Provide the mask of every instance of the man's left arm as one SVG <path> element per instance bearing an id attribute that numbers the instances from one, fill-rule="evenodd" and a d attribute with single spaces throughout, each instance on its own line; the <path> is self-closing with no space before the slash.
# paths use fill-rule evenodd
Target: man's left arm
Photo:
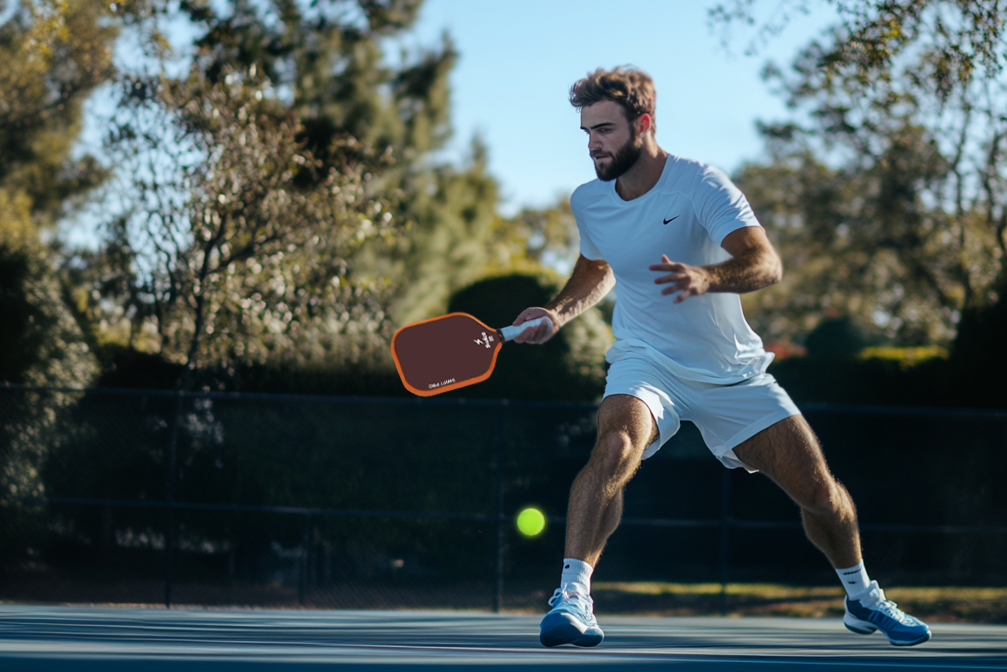
<path id="1" fill-rule="evenodd" d="M 691 266 L 671 261 L 666 255 L 662 255 L 662 263 L 650 265 L 649 270 L 667 273 L 655 279 L 655 284 L 668 286 L 661 290 L 662 296 L 679 292 L 673 302 L 677 304 L 688 298 L 710 292 L 747 293 L 779 282 L 782 277 L 782 263 L 769 241 L 763 227 L 749 226 L 732 231 L 724 238 L 721 245 L 732 258 L 717 264 L 701 266 Z"/>

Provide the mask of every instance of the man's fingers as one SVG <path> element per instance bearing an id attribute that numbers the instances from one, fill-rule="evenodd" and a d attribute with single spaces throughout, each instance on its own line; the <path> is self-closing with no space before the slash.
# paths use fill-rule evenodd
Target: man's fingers
<path id="1" fill-rule="evenodd" d="M 544 322 L 534 327 L 530 327 L 522 331 L 513 339 L 515 343 L 523 343 L 540 344 L 545 342 L 551 337 L 553 328 Z M 525 319 L 521 319 L 521 315 L 515 322 L 515 327 L 524 322 L 543 317 L 550 317 L 547 313 L 534 312 L 530 317 L 525 315 Z"/>
<path id="2" fill-rule="evenodd" d="M 519 343 L 524 343 L 529 341 L 533 336 L 539 327 L 535 327 L 529 328 L 523 330 L 514 338 L 514 342 Z M 514 326 L 520 326 L 520 324 L 528 320 L 522 320 L 518 323 Z"/>
<path id="3" fill-rule="evenodd" d="M 678 292 L 682 292 L 682 295 L 676 299 L 675 303 L 678 303 L 686 298 L 696 295 L 695 286 L 694 288 L 688 278 L 683 278 L 676 281 L 672 286 L 662 289 L 661 294 L 666 296 Z"/>
<path id="4" fill-rule="evenodd" d="M 526 309 L 519 314 L 512 324 L 512 326 L 518 326 L 524 323 L 547 315 L 546 311 L 539 309 Z"/>
<path id="5" fill-rule="evenodd" d="M 529 329 L 521 333 L 514 341 L 518 343 L 527 343 L 536 344 L 541 342 L 545 338 L 546 334 L 544 333 L 545 325 L 541 325 Z"/>
<path id="6" fill-rule="evenodd" d="M 688 274 L 681 272 L 675 272 L 655 279 L 655 284 L 665 284 L 671 282 L 680 282 L 688 280 Z"/>
<path id="7" fill-rule="evenodd" d="M 649 265 L 649 270 L 656 271 L 681 271 L 685 269 L 686 265 L 676 262 L 667 262 L 665 263 Z"/>
<path id="8" fill-rule="evenodd" d="M 662 295 L 669 295 L 682 290 L 684 288 L 677 284 L 670 287 L 664 288 L 661 292 Z"/>

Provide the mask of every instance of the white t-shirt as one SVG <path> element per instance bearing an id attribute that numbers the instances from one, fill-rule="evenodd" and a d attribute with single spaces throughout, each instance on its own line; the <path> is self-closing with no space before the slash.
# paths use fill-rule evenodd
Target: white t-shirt
<path id="1" fill-rule="evenodd" d="M 654 280 L 665 273 L 648 270 L 650 264 L 660 263 L 664 253 L 673 261 L 695 266 L 719 263 L 731 257 L 720 245 L 729 232 L 748 226 L 760 226 L 745 197 L 723 172 L 705 164 L 670 155 L 658 182 L 650 191 L 631 201 L 625 201 L 615 192 L 615 182 L 592 181 L 580 186 L 571 196 L 571 205 L 580 233 L 580 253 L 590 260 L 604 259 L 613 270 L 617 283 L 617 296 L 612 329 L 617 340 L 607 355 L 608 361 L 637 354 L 662 362 L 675 376 L 687 380 L 719 384 L 737 383 L 763 373 L 773 358 L 744 319 L 739 295 L 732 293 L 708 293 L 673 304 L 674 295 L 662 296 L 660 292 L 666 285 L 654 285 Z"/>

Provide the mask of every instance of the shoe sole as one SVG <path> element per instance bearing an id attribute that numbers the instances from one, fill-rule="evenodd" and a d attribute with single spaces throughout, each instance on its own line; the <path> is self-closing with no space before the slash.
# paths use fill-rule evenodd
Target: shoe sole
<path id="1" fill-rule="evenodd" d="M 863 635 L 869 635 L 880 629 L 873 625 L 847 614 L 843 622 L 845 627 L 852 632 Z M 913 640 L 902 640 L 904 641 L 893 640 L 888 634 L 882 630 L 889 642 L 895 646 L 912 646 L 924 643 L 931 639 L 932 633 L 928 630 L 921 636 Z"/>
<path id="2" fill-rule="evenodd" d="M 592 628 L 582 631 L 567 617 L 561 614 L 549 614 L 543 620 L 541 625 L 540 642 L 547 647 L 553 647 L 565 644 L 571 644 L 581 647 L 591 647 L 599 645 L 604 640 L 604 635 L 599 628 Z"/>

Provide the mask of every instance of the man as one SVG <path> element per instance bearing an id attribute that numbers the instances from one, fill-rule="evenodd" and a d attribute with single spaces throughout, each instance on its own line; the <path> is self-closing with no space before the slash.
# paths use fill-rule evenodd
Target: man
<path id="1" fill-rule="evenodd" d="M 598 416 L 598 440 L 587 464 L 574 481 L 568 507 L 565 557 L 560 586 L 548 603 L 554 608 L 542 620 L 540 638 L 543 645 L 597 646 L 603 639 L 590 596 L 590 578 L 607 540 L 620 522 L 624 488 L 642 462 L 677 432 L 681 419 L 695 422 L 710 450 L 727 467 L 764 472 L 799 505 L 807 538 L 829 558 L 847 591 L 844 625 L 855 633 L 870 634 L 880 629 L 894 645 L 909 646 L 930 640 L 929 627 L 897 609 L 863 567 L 855 506 L 845 488 L 831 475 L 816 437 L 788 395 L 765 370 L 772 358 L 743 317 L 739 294 L 758 290 L 781 280 L 781 263 L 745 198 L 723 173 L 709 166 L 668 154 L 655 141 L 655 94 L 652 79 L 640 70 L 617 68 L 611 72 L 600 69 L 573 84 L 569 100 L 579 112 L 598 179 L 578 187 L 570 199 L 581 237 L 580 256 L 565 287 L 547 306 L 524 309 L 514 325 L 547 315 L 553 323 L 525 331 L 516 342 L 544 343 L 565 324 L 602 299 L 617 282 L 619 291 L 612 325 L 616 341 L 606 356 L 611 366 Z"/>

